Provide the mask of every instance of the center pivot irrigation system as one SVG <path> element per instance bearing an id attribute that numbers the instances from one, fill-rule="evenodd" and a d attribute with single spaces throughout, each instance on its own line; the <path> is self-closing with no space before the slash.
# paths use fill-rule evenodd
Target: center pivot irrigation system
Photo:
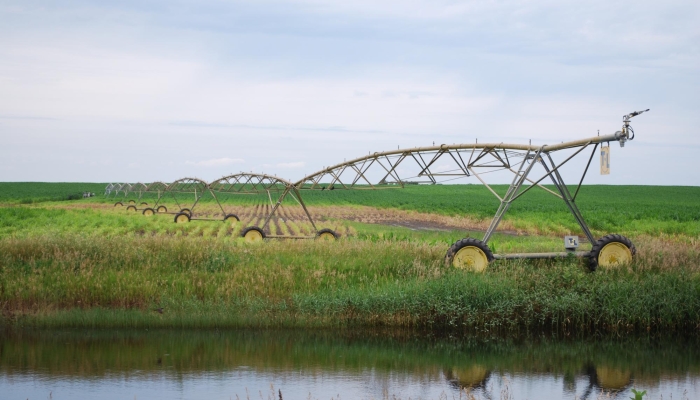
<path id="1" fill-rule="evenodd" d="M 589 268 L 594 271 L 597 267 L 631 262 L 637 250 L 628 238 L 613 233 L 596 240 L 591 232 L 576 204 L 576 198 L 598 147 L 605 143 L 618 142 L 622 148 L 627 141 L 634 139 L 634 133 L 629 120 L 649 109 L 624 115 L 622 130 L 609 135 L 595 137 L 552 145 L 535 146 L 530 144 L 483 143 L 444 145 L 406 149 L 375 153 L 326 168 L 303 178 L 294 185 L 300 190 L 374 189 L 392 187 L 403 187 L 408 184 L 437 184 L 439 179 L 450 180 L 474 176 L 499 200 L 500 204 L 482 239 L 468 238 L 459 240 L 450 247 L 446 255 L 446 262 L 456 267 L 480 271 L 484 270 L 490 262 L 497 259 L 538 258 L 553 258 L 570 256 L 589 257 Z M 566 252 L 502 254 L 493 254 L 487 244 L 513 202 L 535 187 L 539 188 L 561 199 L 572 214 L 592 247 L 590 251 L 578 251 L 578 237 L 570 236 L 565 238 Z M 588 148 L 592 150 L 573 194 L 562 178 L 561 169 L 571 160 Z M 499 195 L 486 181 L 484 175 L 498 170 L 513 173 L 512 181 L 504 195 Z M 548 178 L 554 184 L 556 191 L 550 190 L 539 183 Z M 566 153 L 561 161 L 555 161 L 554 153 Z"/>
<path id="2" fill-rule="evenodd" d="M 338 235 L 330 229 L 318 230 L 302 198 L 302 191 L 307 190 L 375 189 L 403 188 L 407 185 L 436 184 L 474 176 L 499 200 L 499 206 L 482 239 L 466 238 L 457 241 L 447 251 L 445 260 L 449 265 L 482 272 L 492 260 L 529 258 L 588 257 L 590 270 L 594 271 L 599 266 L 607 266 L 631 262 L 637 250 L 628 238 L 615 234 L 609 234 L 598 239 L 593 236 L 576 203 L 577 196 L 597 150 L 601 146 L 601 173 L 607 170 L 610 142 L 618 142 L 622 147 L 635 136 L 629 120 L 649 109 L 624 115 L 622 130 L 613 134 L 550 145 L 493 143 L 445 144 L 375 153 L 328 167 L 307 176 L 294 183 L 271 175 L 244 173 L 226 176 L 210 184 L 195 178 L 184 178 L 174 182 L 165 188 L 157 187 L 158 197 L 153 208 L 145 208 L 144 215 L 167 212 L 162 202 L 165 195 L 170 193 L 180 211 L 175 213 L 175 222 L 187 222 L 194 219 L 192 211 L 205 193 L 210 193 L 221 210 L 224 221 L 231 219 L 240 220 L 236 215 L 226 213 L 215 193 L 231 195 L 267 194 L 271 210 L 261 226 L 251 226 L 244 229 L 241 235 L 249 241 L 262 240 L 267 237 L 336 239 Z M 529 191 L 535 187 L 561 199 L 576 220 L 591 247 L 590 251 L 578 251 L 579 241 L 578 236 L 565 236 L 564 241 L 565 252 L 500 254 L 494 254 L 488 246 L 489 241 L 511 205 Z M 302 208 L 317 234 L 313 236 L 266 235 L 265 229 L 287 196 L 291 196 Z M 587 149 L 591 149 L 590 154 L 573 193 L 564 181 L 562 171 L 573 166 L 569 162 Z M 487 174 L 496 172 L 513 176 L 505 193 L 500 194 L 486 182 Z M 106 195 L 128 193 L 127 186 L 110 184 L 106 189 Z M 180 204 L 177 194 L 194 195 L 192 205 L 187 208 Z M 546 180 L 552 181 L 555 190 L 551 190 L 540 183 Z M 140 193 L 156 191 L 149 186 L 141 189 Z M 272 192 L 278 200 L 273 201 Z"/>

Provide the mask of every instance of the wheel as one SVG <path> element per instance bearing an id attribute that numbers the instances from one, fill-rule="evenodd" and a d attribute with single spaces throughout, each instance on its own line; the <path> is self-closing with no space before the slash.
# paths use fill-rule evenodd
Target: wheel
<path id="1" fill-rule="evenodd" d="M 146 206 L 149 204 L 146 202 L 141 202 L 140 205 L 144 205 Z"/>
<path id="2" fill-rule="evenodd" d="M 260 242 L 265 238 L 265 234 L 263 230 L 257 227 L 253 226 L 247 228 L 242 231 L 241 235 L 245 240 L 247 242 Z"/>
<path id="3" fill-rule="evenodd" d="M 320 240 L 329 241 L 333 241 L 339 238 L 339 236 L 337 233 L 330 229 L 323 229 L 319 231 L 318 232 L 316 238 L 316 239 Z"/>
<path id="4" fill-rule="evenodd" d="M 137 210 L 136 206 L 132 205 L 128 205 L 130 206 L 127 206 L 126 210 L 132 212 L 136 212 Z"/>
<path id="5" fill-rule="evenodd" d="M 156 211 L 159 213 L 167 213 L 167 207 L 162 205 L 160 206 L 158 206 Z"/>
<path id="6" fill-rule="evenodd" d="M 121 202 L 116 202 L 114 205 L 114 207 L 121 206 L 123 206 L 123 203 Z"/>
<path id="7" fill-rule="evenodd" d="M 153 216 L 155 214 L 155 210 L 154 210 L 151 208 L 147 208 L 143 210 L 142 213 L 145 216 Z"/>
<path id="8" fill-rule="evenodd" d="M 240 221 L 239 217 L 237 215 L 233 214 L 227 214 L 224 219 L 224 222 L 228 222 L 226 221 L 233 222 L 234 220 L 236 221 Z"/>
<path id="9" fill-rule="evenodd" d="M 611 234 L 603 237 L 597 241 L 592 247 L 589 258 L 589 269 L 594 272 L 598 266 L 604 267 L 608 267 L 627 264 L 631 262 L 636 254 L 636 248 L 632 242 L 627 238 L 621 235 L 615 234 Z"/>
<path id="10" fill-rule="evenodd" d="M 191 215 L 191 210 L 187 208 L 184 208 L 180 210 L 180 213 L 187 213 L 190 217 Z"/>
<path id="11" fill-rule="evenodd" d="M 466 269 L 475 272 L 483 272 L 487 267 L 490 262 L 494 260 L 493 254 L 486 244 L 480 240 L 472 238 L 466 238 L 458 241 L 451 246 L 447 252 L 446 257 L 446 263 L 451 266 L 462 269 Z"/>
<path id="12" fill-rule="evenodd" d="M 190 216 L 186 213 L 182 213 L 182 212 L 175 215 L 174 220 L 175 223 L 185 223 L 190 222 Z"/>
<path id="13" fill-rule="evenodd" d="M 137 202 L 134 200 L 129 200 L 128 203 L 130 204 L 134 204 Z"/>

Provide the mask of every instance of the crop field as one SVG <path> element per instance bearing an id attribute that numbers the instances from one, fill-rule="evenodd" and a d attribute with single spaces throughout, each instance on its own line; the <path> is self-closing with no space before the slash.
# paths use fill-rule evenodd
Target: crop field
<path id="1" fill-rule="evenodd" d="M 584 259 L 496 261 L 481 275 L 444 265 L 446 248 L 465 236 L 480 238 L 498 204 L 494 196 L 483 187 L 470 185 L 419 186 L 402 189 L 301 192 L 318 229 L 331 228 L 342 236 L 334 242 L 271 239 L 254 245 L 238 237 L 244 227 L 262 224 L 277 195 L 216 195 L 221 205 L 207 194 L 195 206 L 193 196 L 182 194 L 159 199 L 169 212 L 144 217 L 142 210 L 155 204 L 157 197 L 104 197 L 104 184 L 0 183 L 0 325 L 59 327 L 241 327 L 262 326 L 301 327 L 380 326 L 498 333 L 552 331 L 570 334 L 598 332 L 616 334 L 650 332 L 697 333 L 700 328 L 700 192 L 698 187 L 584 186 L 577 200 L 596 237 L 616 232 L 630 237 L 638 247 L 637 259 L 630 265 L 588 273 Z M 541 191 L 533 191 L 514 204 L 489 244 L 495 252 L 562 251 L 562 234 L 580 233 L 561 200 Z M 313 236 L 316 231 L 296 199 L 287 197 L 265 231 L 269 235 Z M 174 213 L 184 207 L 192 208 L 192 222 L 174 223 Z M 69 198 L 70 194 L 93 190 L 98 196 L 86 199 Z M 113 204 L 133 200 L 137 212 Z M 241 221 L 222 221 L 225 214 L 235 213 Z"/>
<path id="2" fill-rule="evenodd" d="M 22 182 L 2 182 L 0 185 L 0 204 L 27 204 L 57 201 L 64 201 L 82 198 L 82 193 L 88 191 L 103 195 L 106 184 L 100 183 L 44 183 Z"/>

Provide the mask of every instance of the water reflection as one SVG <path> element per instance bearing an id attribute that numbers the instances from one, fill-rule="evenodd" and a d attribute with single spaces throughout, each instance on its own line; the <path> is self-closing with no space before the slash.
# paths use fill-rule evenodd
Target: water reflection
<path id="1" fill-rule="evenodd" d="M 476 393 L 480 393 L 488 399 L 491 398 L 487 383 L 492 372 L 481 365 L 475 364 L 466 368 L 462 367 L 453 367 L 445 370 L 444 375 L 447 382 L 454 388 L 461 392 Z"/>
<path id="2" fill-rule="evenodd" d="M 584 390 L 579 394 L 576 389 L 576 374 L 563 374 L 563 392 L 568 394 L 577 399 L 585 400 L 602 394 L 611 397 L 632 388 L 633 379 L 630 371 L 614 368 L 604 365 L 595 366 L 591 363 L 582 368 L 580 375 L 583 381 L 587 383 Z M 479 394 L 487 399 L 491 399 L 491 388 L 488 384 L 492 371 L 481 365 L 476 364 L 465 368 L 452 367 L 444 370 L 444 376 L 450 386 L 460 391 Z M 500 373 L 508 373 L 504 369 Z"/>
<path id="3" fill-rule="evenodd" d="M 0 337 L 0 393 L 12 394 L 6 398 L 51 398 L 88 397 L 99 392 L 101 398 L 235 398 L 255 394 L 252 398 L 279 398 L 279 391 L 286 398 L 374 398 L 456 398 L 467 393 L 483 399 L 501 398 L 504 392 L 512 393 L 514 398 L 561 399 L 597 399 L 603 394 L 615 398 L 629 398 L 631 388 L 648 390 L 649 398 L 684 398 L 700 398 L 700 347 L 696 341 L 657 341 L 640 339 L 624 341 L 558 341 L 549 339 L 531 340 L 427 339 L 404 333 L 370 334 L 281 331 L 199 332 L 48 331 L 8 333 Z"/>

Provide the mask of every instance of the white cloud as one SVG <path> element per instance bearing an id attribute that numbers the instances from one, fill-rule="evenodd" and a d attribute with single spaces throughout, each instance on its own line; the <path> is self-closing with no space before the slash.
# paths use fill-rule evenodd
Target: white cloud
<path id="1" fill-rule="evenodd" d="M 187 160 L 184 164 L 191 165 L 201 167 L 218 167 L 236 164 L 244 163 L 245 160 L 238 158 L 215 158 L 217 159 L 212 159 L 199 161 L 195 162 Z"/>

